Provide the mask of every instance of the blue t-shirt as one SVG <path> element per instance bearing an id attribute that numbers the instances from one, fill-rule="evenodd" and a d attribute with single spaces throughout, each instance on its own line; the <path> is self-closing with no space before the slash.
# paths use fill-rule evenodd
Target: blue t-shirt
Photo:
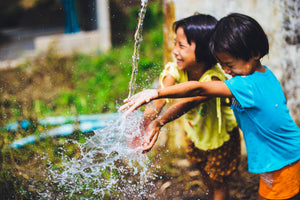
<path id="1" fill-rule="evenodd" d="M 247 151 L 248 163 L 248 171 L 254 173 L 262 173 L 277 170 L 300 159 L 300 130 L 289 114 L 289 111 L 286 105 L 286 99 L 282 90 L 280 83 L 272 72 L 266 67 L 266 72 L 256 72 L 247 76 L 237 76 L 223 82 L 228 86 L 234 97 L 232 106 L 237 122 L 243 133 Z"/>

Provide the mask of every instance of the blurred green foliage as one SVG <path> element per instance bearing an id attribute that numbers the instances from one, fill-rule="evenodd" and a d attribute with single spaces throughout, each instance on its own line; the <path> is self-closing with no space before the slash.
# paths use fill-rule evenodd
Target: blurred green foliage
<path id="1" fill-rule="evenodd" d="M 109 53 L 96 57 L 76 54 L 72 58 L 74 63 L 76 63 L 76 67 L 73 72 L 73 77 L 74 89 L 71 91 L 61 93 L 52 104 L 56 104 L 58 108 L 67 104 L 74 104 L 77 114 L 112 112 L 116 112 L 118 105 L 122 104 L 122 99 L 126 98 L 128 93 L 128 89 L 132 68 L 132 56 L 134 43 L 133 39 L 129 39 L 127 44 L 114 48 Z M 159 26 L 144 34 L 144 39 L 141 45 L 140 54 L 139 68 L 136 85 L 137 91 L 144 87 L 149 87 L 158 76 L 162 68 L 162 29 Z"/>

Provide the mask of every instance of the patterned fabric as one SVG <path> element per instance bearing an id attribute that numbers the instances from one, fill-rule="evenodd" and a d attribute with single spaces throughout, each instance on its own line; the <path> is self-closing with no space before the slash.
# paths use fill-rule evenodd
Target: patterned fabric
<path id="1" fill-rule="evenodd" d="M 190 161 L 193 165 L 206 173 L 212 180 L 220 182 L 224 182 L 224 178 L 230 176 L 233 172 L 237 170 L 238 165 L 240 161 L 240 153 L 241 149 L 240 138 L 238 128 L 235 128 L 230 134 L 230 140 L 226 142 L 219 148 L 214 150 L 204 151 L 199 149 L 195 147 L 193 142 L 186 136 L 187 146 L 187 156 Z"/>

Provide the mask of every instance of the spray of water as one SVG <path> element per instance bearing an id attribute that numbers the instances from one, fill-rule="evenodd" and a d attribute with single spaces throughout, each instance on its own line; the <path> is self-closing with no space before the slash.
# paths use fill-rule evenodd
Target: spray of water
<path id="1" fill-rule="evenodd" d="M 146 11 L 147 3 L 149 1 L 145 0 L 142 0 L 141 3 L 141 9 L 140 9 L 138 22 L 136 30 L 134 37 L 134 41 L 135 41 L 134 45 L 134 49 L 132 59 L 132 72 L 130 81 L 129 86 L 129 93 L 128 97 L 130 97 L 134 92 L 134 85 L 136 80 L 136 76 L 138 72 L 139 51 L 140 44 L 142 41 L 142 31 L 143 23 Z"/>
<path id="2" fill-rule="evenodd" d="M 157 176 L 148 169 L 152 167 L 146 155 L 141 153 L 141 132 L 139 125 L 141 122 L 141 113 L 138 111 L 125 119 L 121 118 L 115 120 L 111 120 L 105 128 L 94 131 L 95 134 L 82 143 L 72 140 L 68 142 L 76 143 L 80 152 L 80 157 L 74 158 L 69 158 L 62 150 L 62 155 L 65 160 L 58 169 L 49 163 L 48 178 L 51 183 L 55 185 L 58 191 L 54 192 L 41 192 L 40 195 L 47 199 L 53 199 L 53 196 L 62 196 L 65 198 L 84 198 L 88 193 L 88 197 L 96 197 L 102 199 L 108 197 L 122 199 L 143 199 L 141 198 L 155 199 L 149 189 L 154 191 L 155 187 L 152 181 Z"/>

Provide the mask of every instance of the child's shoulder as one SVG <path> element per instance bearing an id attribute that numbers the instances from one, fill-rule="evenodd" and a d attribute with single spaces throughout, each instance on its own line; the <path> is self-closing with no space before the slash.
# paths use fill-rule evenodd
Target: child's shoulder
<path id="1" fill-rule="evenodd" d="M 214 77 L 215 77 L 223 81 L 224 80 L 228 79 L 227 78 L 224 73 L 220 66 L 218 65 L 220 64 L 217 64 L 213 66 L 204 73 L 201 78 L 200 81 L 211 81 L 213 76 Z"/>
<path id="2" fill-rule="evenodd" d="M 183 71 L 179 70 L 178 67 L 177 63 L 173 62 L 168 62 L 164 67 L 164 69 L 160 75 L 160 78 L 161 80 L 168 75 L 170 75 L 175 78 L 177 82 L 183 82 L 187 81 L 187 74 Z"/>
<path id="3" fill-rule="evenodd" d="M 176 62 L 169 62 L 164 66 L 164 70 L 170 71 L 173 70 L 178 70 L 178 67 Z"/>

